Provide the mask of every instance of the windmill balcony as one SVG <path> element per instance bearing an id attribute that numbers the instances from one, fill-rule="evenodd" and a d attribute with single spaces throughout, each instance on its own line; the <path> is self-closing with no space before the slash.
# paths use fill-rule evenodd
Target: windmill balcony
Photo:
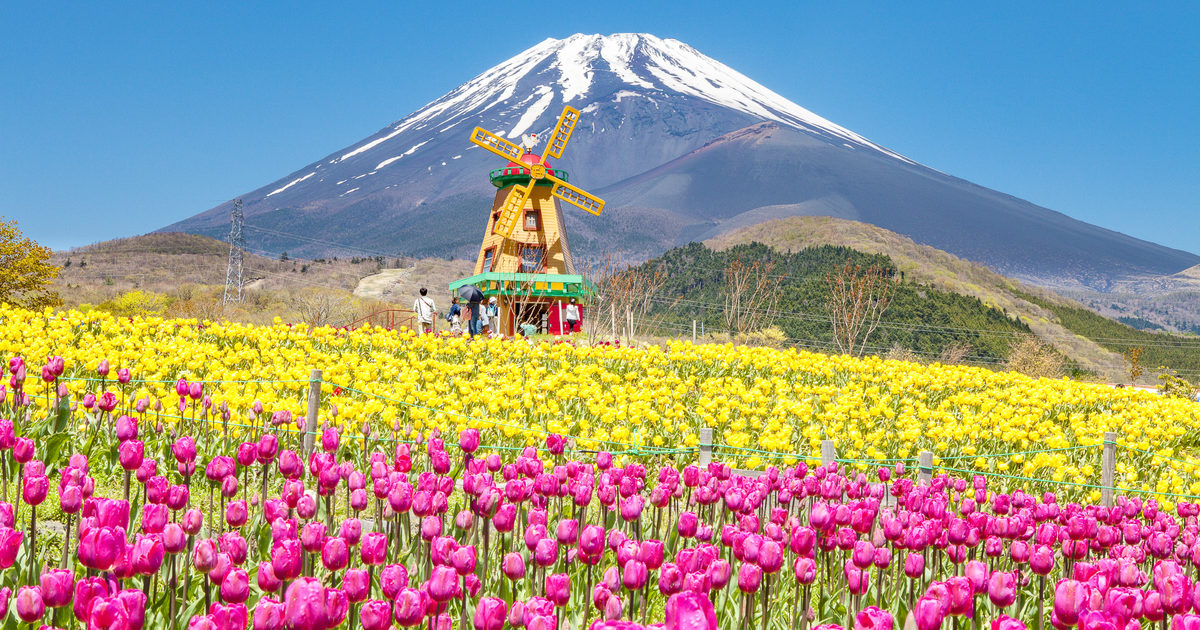
<path id="1" fill-rule="evenodd" d="M 504 168 L 489 171 L 489 178 L 492 184 L 498 188 L 502 189 L 515 184 L 523 185 L 528 183 L 530 176 L 530 171 L 528 167 L 524 166 L 511 165 Z M 569 182 L 569 174 L 565 170 L 553 168 L 547 168 L 548 173 L 565 182 Z M 551 186 L 555 183 L 547 178 L 537 181 L 536 186 Z"/>

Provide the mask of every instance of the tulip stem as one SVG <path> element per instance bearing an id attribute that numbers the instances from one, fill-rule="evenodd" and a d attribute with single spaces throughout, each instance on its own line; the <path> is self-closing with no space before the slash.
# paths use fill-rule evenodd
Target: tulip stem
<path id="1" fill-rule="evenodd" d="M 7 459 L 8 461 L 7 451 L 0 451 L 0 471 L 2 471 L 3 477 L 3 500 L 6 504 L 9 501 L 8 496 L 8 468 Z M 19 398 L 19 390 L 14 394 Z"/>
<path id="2" fill-rule="evenodd" d="M 66 516 L 66 521 L 63 545 L 62 568 L 68 568 L 67 561 L 68 563 L 71 536 L 72 514 L 68 513 Z"/>
<path id="3" fill-rule="evenodd" d="M 1043 630 L 1044 616 L 1044 594 L 1046 578 L 1043 574 L 1039 578 L 1039 589 L 1038 609 L 1037 630 Z"/>
<path id="4" fill-rule="evenodd" d="M 177 626 L 176 610 L 177 580 L 176 574 L 177 568 L 177 559 L 174 555 L 170 555 L 170 600 L 169 607 L 170 629 L 174 630 Z"/>
<path id="5" fill-rule="evenodd" d="M 36 505 L 31 505 L 30 534 L 29 576 L 29 584 L 33 584 L 37 582 L 37 575 L 35 572 L 36 554 L 36 533 L 37 535 Z"/>

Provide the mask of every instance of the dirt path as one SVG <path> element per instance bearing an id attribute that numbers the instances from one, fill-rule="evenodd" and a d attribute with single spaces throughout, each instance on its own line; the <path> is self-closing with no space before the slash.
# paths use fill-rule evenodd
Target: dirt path
<path id="1" fill-rule="evenodd" d="M 406 282 L 413 274 L 414 268 L 404 269 L 386 269 L 376 274 L 361 278 L 353 292 L 357 297 L 372 298 L 392 302 L 398 302 L 405 296 Z"/>

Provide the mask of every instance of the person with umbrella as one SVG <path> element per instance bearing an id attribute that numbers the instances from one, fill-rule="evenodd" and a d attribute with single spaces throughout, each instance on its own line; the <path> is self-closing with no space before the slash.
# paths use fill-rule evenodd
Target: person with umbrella
<path id="1" fill-rule="evenodd" d="M 467 301 L 470 312 L 470 319 L 468 325 L 469 334 L 472 338 L 476 335 L 481 333 L 480 310 L 480 305 L 484 298 L 482 291 L 477 286 L 468 284 L 463 286 L 458 289 L 459 298 Z"/>

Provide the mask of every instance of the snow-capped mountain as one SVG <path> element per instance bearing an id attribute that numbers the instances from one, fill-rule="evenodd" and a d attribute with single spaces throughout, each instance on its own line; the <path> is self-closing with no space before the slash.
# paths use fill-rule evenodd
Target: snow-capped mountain
<path id="1" fill-rule="evenodd" d="M 476 124 L 515 141 L 527 133 L 547 134 L 566 104 L 580 109 L 583 114 L 559 167 L 568 170 L 571 182 L 609 199 L 609 205 L 600 218 L 567 211 L 573 246 L 583 254 L 601 252 L 641 259 L 696 238 L 705 238 L 749 223 L 796 214 L 830 214 L 867 221 L 1016 276 L 1052 284 L 1105 286 L 1114 276 L 1173 273 L 1200 262 L 1200 257 L 1111 232 L 929 169 L 809 111 L 682 42 L 640 33 L 548 39 L 496 66 L 373 135 L 243 196 L 248 242 L 256 249 L 296 254 L 359 253 L 338 244 L 385 252 L 429 256 L 474 255 L 494 193 L 486 173 L 504 165 L 501 159 L 468 143 L 469 132 Z M 165 228 L 225 237 L 228 231 L 230 203 Z"/>

